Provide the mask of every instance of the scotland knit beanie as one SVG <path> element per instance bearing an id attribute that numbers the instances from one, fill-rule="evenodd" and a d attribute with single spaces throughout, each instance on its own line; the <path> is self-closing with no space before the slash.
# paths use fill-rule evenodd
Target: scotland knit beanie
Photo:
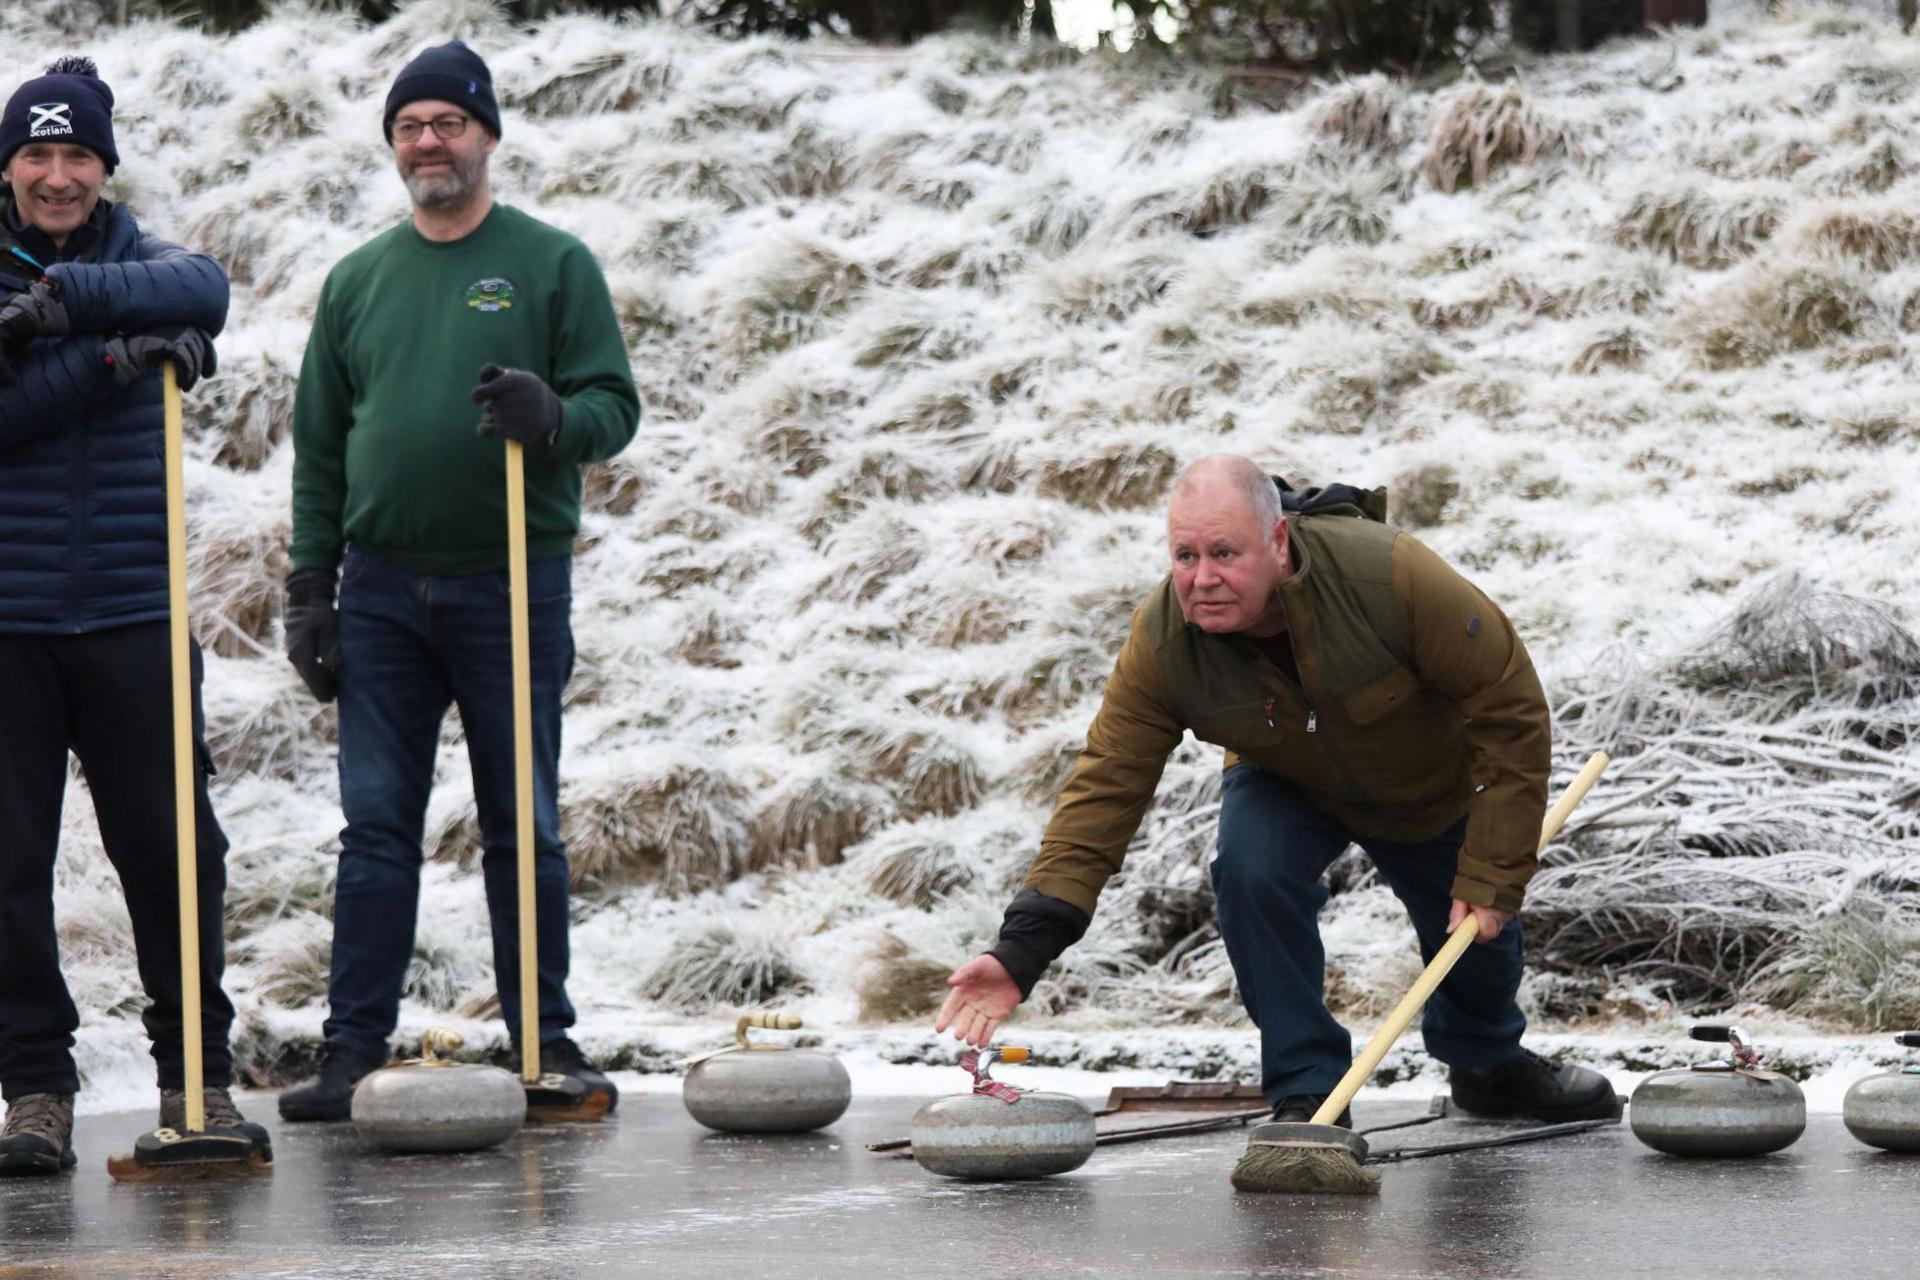
<path id="1" fill-rule="evenodd" d="M 387 140 L 391 144 L 395 117 L 401 108 L 414 101 L 441 100 L 459 106 L 485 125 L 495 138 L 501 137 L 500 115 L 489 70 L 484 61 L 461 41 L 454 41 L 424 50 L 402 68 L 387 96 L 382 126 Z"/>
<path id="2" fill-rule="evenodd" d="M 114 94 L 100 78 L 93 60 L 79 56 L 58 59 L 44 76 L 25 82 L 11 95 L 0 118 L 0 167 L 4 167 L 18 150 L 32 143 L 72 144 L 84 147 L 99 155 L 109 176 L 120 161 L 114 142 L 112 115 Z"/>

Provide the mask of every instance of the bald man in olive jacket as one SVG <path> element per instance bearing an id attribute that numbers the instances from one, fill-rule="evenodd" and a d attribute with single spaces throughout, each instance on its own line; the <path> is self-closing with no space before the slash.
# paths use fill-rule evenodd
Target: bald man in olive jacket
<path id="1" fill-rule="evenodd" d="M 1227 749 L 1217 853 L 1212 869 L 1219 925 L 1248 1012 L 1262 1033 L 1262 1088 L 1280 1120 L 1307 1120 L 1351 1064 L 1351 1039 L 1323 1004 L 1324 955 L 1315 918 L 1329 896 L 1320 876 L 1348 844 L 1359 843 L 1407 909 L 1426 959 L 1469 910 L 1479 918 L 1480 939 L 1427 1004 L 1422 1027 L 1427 1050 L 1450 1066 L 1454 1101 L 1473 1112 L 1563 1120 L 1610 1115 L 1616 1102 L 1606 1078 L 1582 1068 L 1551 1063 L 1519 1045 L 1526 1022 L 1515 1001 L 1524 956 L 1518 910 L 1535 867 L 1550 761 L 1550 715 L 1527 650 L 1501 610 L 1423 544 L 1362 511 L 1369 494 L 1286 517 L 1275 482 L 1250 460 L 1222 454 L 1196 462 L 1177 480 L 1169 509 L 1170 573 L 1139 608 L 1080 755 L 994 948 L 957 970 L 935 1028 L 982 1046 L 1060 954 L 1086 932 L 1101 888 L 1117 871 L 1183 732 Z"/>

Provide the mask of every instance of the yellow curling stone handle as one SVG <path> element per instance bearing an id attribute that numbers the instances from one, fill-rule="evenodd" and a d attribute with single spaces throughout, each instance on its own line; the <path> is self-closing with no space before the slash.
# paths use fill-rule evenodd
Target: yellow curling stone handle
<path id="1" fill-rule="evenodd" d="M 461 1034 L 449 1028 L 429 1028 L 422 1037 L 422 1048 L 421 1065 L 436 1066 L 455 1065 L 439 1055 L 451 1054 L 464 1046 L 464 1039 Z"/>
<path id="2" fill-rule="evenodd" d="M 788 1031 L 799 1030 L 804 1024 L 799 1015 L 787 1012 L 756 1011 L 742 1015 L 737 1022 L 735 1034 L 740 1048 L 750 1050 L 778 1048 L 782 1046 L 758 1046 L 751 1043 L 747 1035 L 749 1029 Z"/>

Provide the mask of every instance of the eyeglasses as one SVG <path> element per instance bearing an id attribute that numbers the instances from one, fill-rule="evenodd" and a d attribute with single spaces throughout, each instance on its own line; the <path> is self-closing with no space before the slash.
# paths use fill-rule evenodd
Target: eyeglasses
<path id="1" fill-rule="evenodd" d="M 469 117 L 462 115 L 443 115 L 428 122 L 412 119 L 396 121 L 392 128 L 393 139 L 397 143 L 410 145 L 417 142 L 429 125 L 436 136 L 443 140 L 453 140 L 463 135 L 469 122 Z"/>

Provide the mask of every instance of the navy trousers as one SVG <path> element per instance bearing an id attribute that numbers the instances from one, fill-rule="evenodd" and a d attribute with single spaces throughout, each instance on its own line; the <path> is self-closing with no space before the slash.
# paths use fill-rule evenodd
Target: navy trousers
<path id="1" fill-rule="evenodd" d="M 1219 925 L 1248 1013 L 1261 1031 L 1263 1093 L 1276 1104 L 1287 1096 L 1329 1093 L 1351 1065 L 1352 1040 L 1323 1004 L 1324 954 L 1316 919 L 1330 894 L 1319 878 L 1349 844 L 1359 843 L 1409 913 L 1424 959 L 1430 960 L 1444 942 L 1459 849 L 1465 835 L 1465 821 L 1428 841 L 1406 844 L 1359 838 L 1307 802 L 1292 786 L 1251 765 L 1240 764 L 1224 775 L 1217 857 L 1212 867 Z M 1426 1006 L 1421 1027 L 1428 1052 L 1444 1063 L 1471 1068 L 1490 1067 L 1516 1053 L 1526 1020 L 1515 1002 L 1524 956 L 1521 926 L 1516 917 L 1491 944 L 1471 946 Z"/>
<path id="2" fill-rule="evenodd" d="M 464 729 L 482 836 L 482 858 L 498 996 L 515 1045 L 521 1033 L 509 592 L 507 571 L 450 576 L 422 575 L 377 559 L 350 545 L 343 563 L 340 591 L 339 773 L 345 826 L 337 881 L 326 1040 L 364 1059 L 385 1059 L 414 945 L 422 860 L 423 830 L 441 725 L 449 706 L 457 706 Z M 565 1036 L 575 1019 L 565 988 L 569 965 L 568 865 L 559 834 L 557 800 L 562 692 L 573 668 L 574 648 L 570 627 L 570 557 L 556 557 L 529 564 L 529 606 L 540 1037 L 543 1043 Z"/>

